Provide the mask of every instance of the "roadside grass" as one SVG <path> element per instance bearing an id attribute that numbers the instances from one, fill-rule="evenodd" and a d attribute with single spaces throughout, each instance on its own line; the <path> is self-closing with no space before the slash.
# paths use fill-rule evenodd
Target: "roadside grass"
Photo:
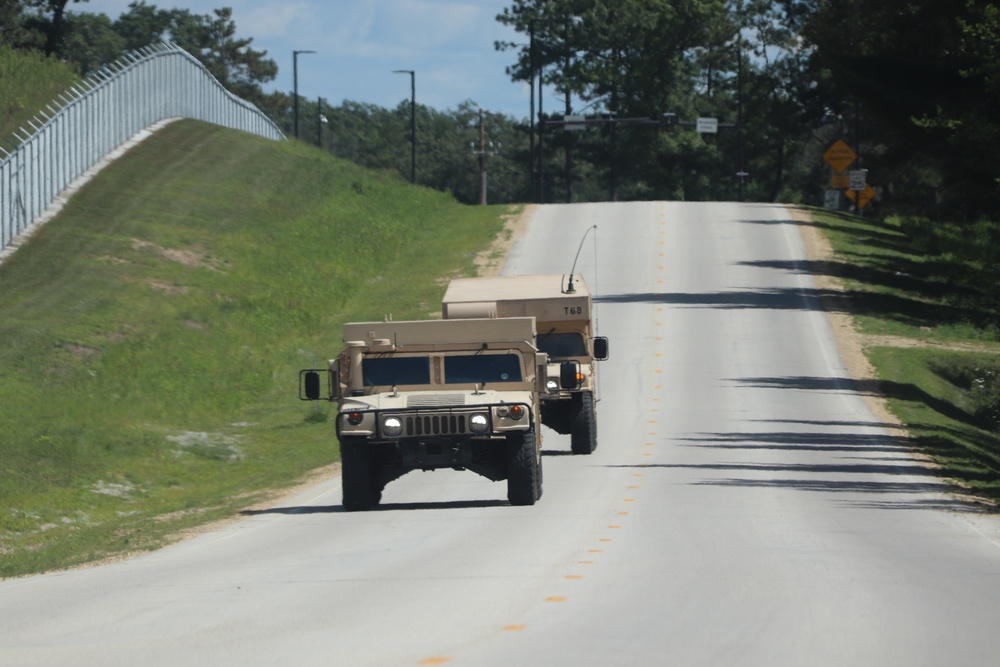
<path id="1" fill-rule="evenodd" d="M 475 274 L 474 259 L 500 232 L 509 207 L 466 207 L 444 194 L 410 185 L 396 174 L 367 171 L 297 142 L 273 142 L 203 123 L 184 121 L 169 125 L 126 154 L 73 197 L 65 209 L 0 266 L 0 492 L 0 577 L 34 573 L 161 546 L 178 530 L 233 514 L 338 458 L 328 405 L 298 402 L 298 369 L 323 365 L 340 351 L 342 322 L 427 317 L 437 312 L 448 277 Z"/>
<path id="2" fill-rule="evenodd" d="M 42 53 L 16 50 L 0 44 L 0 146 L 9 151 L 22 142 L 14 136 L 14 131 L 23 126 L 42 109 L 60 94 L 82 79 L 71 67 L 53 57 L 47 59 Z"/>
<path id="3" fill-rule="evenodd" d="M 811 265 L 811 271 L 840 278 L 845 292 L 827 294 L 835 309 L 852 313 L 859 332 L 873 337 L 865 350 L 879 377 L 881 392 L 887 397 L 891 411 L 908 427 L 916 446 L 935 460 L 945 478 L 994 503 L 1000 500 L 1000 336 L 994 323 L 998 315 L 992 293 L 996 288 L 995 264 L 983 259 L 997 252 L 988 233 L 966 239 L 962 251 L 946 248 L 943 241 L 929 243 L 929 231 L 897 219 L 883 221 L 812 208 L 813 223 L 823 231 L 835 249 L 832 261 Z M 898 336 L 898 346 L 890 343 Z"/>

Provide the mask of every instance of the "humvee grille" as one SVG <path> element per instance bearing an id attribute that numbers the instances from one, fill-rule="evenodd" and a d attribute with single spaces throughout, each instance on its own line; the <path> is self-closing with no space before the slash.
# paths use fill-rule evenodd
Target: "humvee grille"
<path id="1" fill-rule="evenodd" d="M 470 432 L 467 428 L 466 415 L 444 414 L 436 414 L 434 415 L 415 415 L 407 416 L 404 422 L 404 436 L 448 435 L 465 434 Z"/>

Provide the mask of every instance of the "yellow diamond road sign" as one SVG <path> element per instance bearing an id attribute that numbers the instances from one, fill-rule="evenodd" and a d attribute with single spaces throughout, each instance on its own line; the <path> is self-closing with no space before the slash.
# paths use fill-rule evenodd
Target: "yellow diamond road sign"
<path id="1" fill-rule="evenodd" d="M 845 191 L 844 194 L 854 203 L 860 208 L 863 209 L 871 199 L 875 196 L 876 192 L 870 184 L 866 184 L 865 189 L 860 191 L 850 190 Z"/>
<path id="2" fill-rule="evenodd" d="M 843 139 L 837 139 L 823 154 L 823 158 L 831 168 L 838 172 L 844 171 L 857 157 L 856 153 Z"/>

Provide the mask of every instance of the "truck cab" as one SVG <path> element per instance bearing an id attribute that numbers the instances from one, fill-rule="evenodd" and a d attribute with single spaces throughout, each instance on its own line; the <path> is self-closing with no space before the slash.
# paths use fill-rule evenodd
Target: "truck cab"
<path id="1" fill-rule="evenodd" d="M 597 399 L 597 361 L 608 358 L 609 346 L 607 338 L 595 335 L 592 297 L 581 274 L 553 275 L 536 275 L 485 277 L 453 279 L 449 284 L 442 302 L 442 316 L 445 320 L 474 318 L 497 319 L 534 317 L 537 328 L 536 347 L 549 358 L 547 387 L 541 398 L 542 423 L 561 434 L 570 434 L 572 451 L 577 454 L 591 454 L 597 447 L 596 403 Z"/>

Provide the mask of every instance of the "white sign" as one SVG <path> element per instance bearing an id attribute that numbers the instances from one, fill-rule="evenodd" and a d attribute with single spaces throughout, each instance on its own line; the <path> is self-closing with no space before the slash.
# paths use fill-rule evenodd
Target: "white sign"
<path id="1" fill-rule="evenodd" d="M 586 117 L 582 115 L 564 115 L 564 130 L 569 131 L 583 131 L 587 128 L 584 123 Z"/>
<path id="2" fill-rule="evenodd" d="M 840 203 L 840 191 L 835 189 L 828 189 L 825 191 L 824 208 L 834 210 L 839 209 Z"/>
<path id="3" fill-rule="evenodd" d="M 700 133 L 710 133 L 715 134 L 718 130 L 718 118 L 697 118 L 696 131 Z"/>
<path id="4" fill-rule="evenodd" d="M 851 170 L 849 173 L 849 189 L 855 191 L 862 191 L 866 190 L 866 178 L 867 170 Z"/>

